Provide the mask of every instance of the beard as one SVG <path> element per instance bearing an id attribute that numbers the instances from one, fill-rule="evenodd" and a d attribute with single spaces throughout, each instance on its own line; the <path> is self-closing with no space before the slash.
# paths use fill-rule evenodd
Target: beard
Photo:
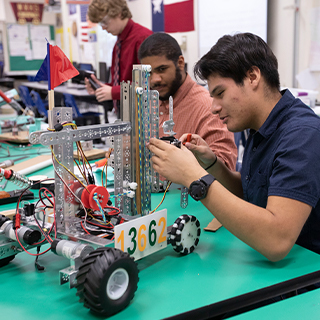
<path id="1" fill-rule="evenodd" d="M 167 101 L 168 100 L 170 96 L 174 96 L 174 95 L 177 91 L 181 85 L 182 83 L 182 77 L 180 69 L 177 67 L 176 66 L 176 71 L 175 78 L 172 82 L 167 93 L 165 95 L 161 96 L 159 96 L 159 100 L 163 101 Z"/>

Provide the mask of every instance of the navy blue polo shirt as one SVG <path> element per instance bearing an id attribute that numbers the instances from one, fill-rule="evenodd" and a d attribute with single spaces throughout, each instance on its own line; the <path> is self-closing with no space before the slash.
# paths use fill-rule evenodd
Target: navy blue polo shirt
<path id="1" fill-rule="evenodd" d="M 268 196 L 279 196 L 297 200 L 312 206 L 312 211 L 302 230 L 296 243 L 320 254 L 320 205 L 319 201 L 320 195 L 320 118 L 309 107 L 302 103 L 300 99 L 295 99 L 288 89 L 282 92 L 282 97 L 273 109 L 265 122 L 258 131 L 251 130 L 245 149 L 242 165 L 241 177 L 245 201 L 265 208 Z"/>

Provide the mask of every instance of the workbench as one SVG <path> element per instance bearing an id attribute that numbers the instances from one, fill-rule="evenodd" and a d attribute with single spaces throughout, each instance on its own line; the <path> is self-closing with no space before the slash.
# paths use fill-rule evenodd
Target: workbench
<path id="1" fill-rule="evenodd" d="M 186 209 L 180 208 L 180 190 L 170 190 L 159 209 L 168 208 L 168 225 L 172 224 L 181 214 L 195 215 L 199 220 L 202 228 L 199 244 L 193 253 L 183 256 L 175 252 L 170 245 L 166 248 L 138 261 L 139 276 L 138 291 L 128 307 L 109 319 L 137 319 L 141 320 L 172 319 L 205 319 L 225 313 L 320 281 L 320 255 L 295 245 L 286 258 L 279 262 L 271 262 L 238 239 L 223 227 L 214 233 L 203 231 L 203 228 L 214 218 L 200 202 L 196 202 L 189 197 L 189 203 Z M 50 252 L 39 258 L 39 263 L 46 268 L 43 273 L 35 270 L 34 257 L 22 252 L 6 266 L 0 269 L 1 297 L 1 315 L 2 319 L 29 320 L 63 320 L 84 319 L 89 320 L 98 319 L 79 303 L 75 289 L 69 289 L 68 285 L 59 286 L 59 270 L 69 266 L 68 260 Z M 152 194 L 152 209 L 160 202 L 164 193 Z M 53 177 L 53 171 L 51 166 L 36 173 Z M 1 205 L 1 210 L 12 208 L 15 204 Z M 308 319 L 308 309 L 303 313 Z M 15 188 L 11 183 L 7 190 Z M 290 319 L 295 319 L 293 314 Z"/>

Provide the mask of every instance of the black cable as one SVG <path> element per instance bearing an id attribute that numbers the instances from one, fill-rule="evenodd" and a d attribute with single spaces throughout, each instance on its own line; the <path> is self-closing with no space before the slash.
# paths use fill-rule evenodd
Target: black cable
<path id="1" fill-rule="evenodd" d="M 35 267 L 37 271 L 44 271 L 45 269 L 45 267 L 39 264 L 38 261 L 39 255 L 37 255 L 35 259 Z M 40 250 L 41 246 L 37 246 L 37 254 L 41 253 L 40 252 Z"/>

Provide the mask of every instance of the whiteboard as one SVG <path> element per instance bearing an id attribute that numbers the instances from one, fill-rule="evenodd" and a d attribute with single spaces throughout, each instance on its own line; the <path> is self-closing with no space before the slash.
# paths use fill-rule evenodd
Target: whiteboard
<path id="1" fill-rule="evenodd" d="M 220 37 L 226 34 L 234 34 L 238 32 L 250 32 L 260 36 L 263 40 L 267 41 L 267 0 L 198 0 L 198 12 L 199 34 L 199 51 L 200 57 L 207 53 Z"/>

